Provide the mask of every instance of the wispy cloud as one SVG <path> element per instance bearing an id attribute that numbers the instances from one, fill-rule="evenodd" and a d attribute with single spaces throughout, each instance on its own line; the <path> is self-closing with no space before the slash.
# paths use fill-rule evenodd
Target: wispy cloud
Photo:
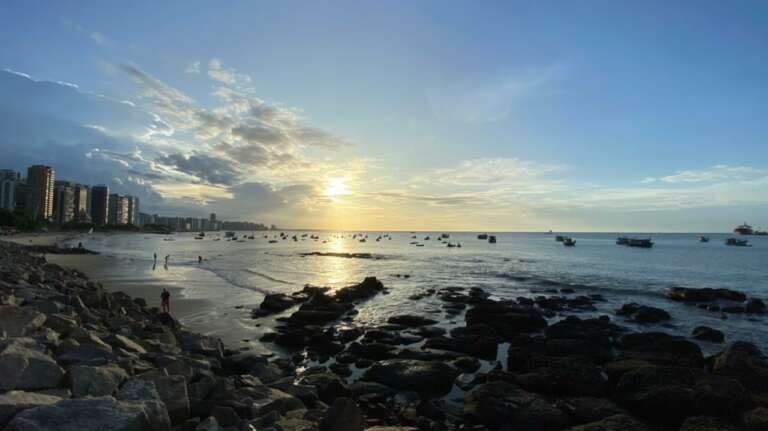
<path id="1" fill-rule="evenodd" d="M 185 69 L 185 73 L 190 74 L 200 74 L 201 72 L 201 62 L 199 61 L 194 61 L 189 64 Z"/>
<path id="2" fill-rule="evenodd" d="M 646 178 L 641 182 L 648 183 L 661 182 L 673 184 L 716 182 L 750 180 L 768 175 L 768 170 L 745 166 L 716 165 L 706 169 L 696 170 L 680 170 L 671 175 L 658 178 L 650 177 Z"/>
<path id="3" fill-rule="evenodd" d="M 246 84 L 250 83 L 251 79 L 249 75 L 242 73 L 238 73 L 234 68 L 225 68 L 220 59 L 214 58 L 208 62 L 208 76 L 213 79 L 222 83 L 230 85 L 241 84 Z"/>

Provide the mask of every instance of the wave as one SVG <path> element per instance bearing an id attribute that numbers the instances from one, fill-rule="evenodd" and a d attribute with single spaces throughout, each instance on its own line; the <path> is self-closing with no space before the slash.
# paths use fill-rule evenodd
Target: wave
<path id="1" fill-rule="evenodd" d="M 277 283 L 289 285 L 293 285 L 294 283 L 276 278 L 266 274 L 252 270 L 249 269 L 245 269 L 244 271 L 271 281 Z"/>

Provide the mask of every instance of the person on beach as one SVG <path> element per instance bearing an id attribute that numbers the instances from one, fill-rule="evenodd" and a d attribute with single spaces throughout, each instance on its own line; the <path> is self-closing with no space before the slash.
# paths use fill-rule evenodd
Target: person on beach
<path id="1" fill-rule="evenodd" d="M 157 254 L 155 251 L 154 256 L 154 261 L 156 264 L 157 260 Z"/>
<path id="2" fill-rule="evenodd" d="M 170 313 L 170 293 L 164 288 L 162 293 L 161 296 L 161 303 L 162 311 L 166 313 Z"/>
<path id="3" fill-rule="evenodd" d="M 165 258 L 165 263 L 166 267 L 168 264 L 168 260 L 169 262 L 170 255 L 166 255 Z"/>
<path id="4" fill-rule="evenodd" d="M 198 256 L 198 263 L 201 264 L 203 260 L 202 256 Z"/>

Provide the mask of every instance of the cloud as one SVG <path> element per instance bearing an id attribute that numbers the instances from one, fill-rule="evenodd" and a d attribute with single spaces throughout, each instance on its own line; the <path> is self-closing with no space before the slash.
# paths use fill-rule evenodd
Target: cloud
<path id="1" fill-rule="evenodd" d="M 216 157 L 203 154 L 195 154 L 185 155 L 177 153 L 166 155 L 157 159 L 156 162 L 162 164 L 172 167 L 177 170 L 203 180 L 211 184 L 226 185 L 232 185 L 236 183 L 240 175 L 238 171 L 232 167 L 231 163 L 223 159 Z"/>
<path id="2" fill-rule="evenodd" d="M 201 70 L 201 65 L 200 61 L 195 61 L 191 63 L 185 68 L 185 73 L 190 74 L 200 74 Z"/>
<path id="3" fill-rule="evenodd" d="M 643 181 L 650 182 L 659 181 L 673 184 L 714 182 L 750 180 L 768 175 L 768 170 L 744 166 L 715 165 L 707 169 L 697 170 L 685 170 L 677 171 L 675 174 L 659 178 L 648 178 Z"/>
<path id="4" fill-rule="evenodd" d="M 235 69 L 231 68 L 228 69 L 223 67 L 221 60 L 214 58 L 208 62 L 208 76 L 212 79 L 228 85 L 242 84 L 246 84 L 250 83 L 251 79 L 249 75 L 237 72 Z"/>

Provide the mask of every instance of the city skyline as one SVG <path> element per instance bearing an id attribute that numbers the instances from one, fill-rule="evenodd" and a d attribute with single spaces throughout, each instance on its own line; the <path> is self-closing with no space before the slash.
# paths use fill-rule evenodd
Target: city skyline
<path id="1" fill-rule="evenodd" d="M 766 153 L 768 76 L 768 4 L 749 0 L 734 6 L 705 0 L 693 8 L 683 3 L 582 1 L 542 4 L 491 1 L 478 6 L 462 2 L 306 5 L 302 8 L 234 1 L 221 8 L 207 3 L 137 3 L 116 17 L 109 5 L 76 3 L 66 5 L 10 1 L 0 35 L 7 41 L 0 54 L 0 148 L 5 166 L 20 167 L 38 163 L 59 166 L 63 178 L 78 174 L 86 184 L 103 183 L 137 197 L 149 212 L 205 215 L 214 212 L 227 219 L 267 220 L 286 228 L 376 230 L 724 232 L 745 221 L 761 227 L 768 226 L 768 157 Z"/>

